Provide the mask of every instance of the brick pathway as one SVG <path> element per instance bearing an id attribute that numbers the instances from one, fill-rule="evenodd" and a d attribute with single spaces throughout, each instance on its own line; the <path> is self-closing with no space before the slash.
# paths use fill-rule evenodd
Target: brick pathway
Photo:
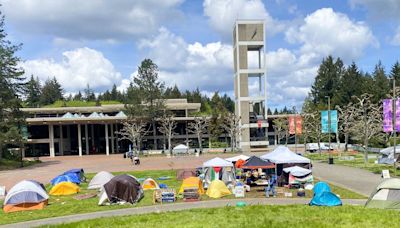
<path id="1" fill-rule="evenodd" d="M 217 156 L 222 157 L 231 157 L 236 155 L 228 154 L 207 154 L 199 157 L 187 156 L 168 158 L 164 156 L 154 157 L 141 157 L 141 165 L 137 166 L 133 166 L 129 159 L 124 159 L 122 154 L 109 155 L 111 156 L 101 155 L 92 155 L 79 157 L 77 156 L 66 156 L 51 158 L 45 157 L 41 159 L 42 163 L 21 169 L 4 171 L 0 171 L 0 186 L 4 186 L 8 189 L 21 180 L 32 179 L 39 181 L 45 184 L 50 182 L 55 176 L 73 168 L 83 168 L 86 173 L 96 173 L 103 170 L 111 172 L 143 170 L 158 170 L 191 168 L 200 167 L 203 162 Z"/>

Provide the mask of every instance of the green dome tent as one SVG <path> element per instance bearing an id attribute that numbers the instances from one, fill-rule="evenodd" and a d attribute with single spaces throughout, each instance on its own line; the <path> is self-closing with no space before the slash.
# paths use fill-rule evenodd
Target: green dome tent
<path id="1" fill-rule="evenodd" d="M 400 209 L 400 179 L 394 178 L 389 178 L 391 179 L 386 179 L 377 186 L 370 196 L 367 202 L 366 203 L 365 207 L 370 208 L 394 209 Z"/>

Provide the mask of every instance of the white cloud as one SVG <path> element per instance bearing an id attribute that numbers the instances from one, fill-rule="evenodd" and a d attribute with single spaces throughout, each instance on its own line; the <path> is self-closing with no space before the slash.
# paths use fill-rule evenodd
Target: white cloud
<path id="1" fill-rule="evenodd" d="M 311 61 L 306 61 L 304 55 L 299 56 L 287 49 L 279 49 L 276 51 L 271 51 L 266 54 L 268 82 L 267 89 L 269 105 L 275 107 L 284 105 L 301 107 L 301 104 L 308 93 L 316 75 L 318 66 Z"/>
<path id="2" fill-rule="evenodd" d="M 237 19 L 261 19 L 266 21 L 267 35 L 272 35 L 282 31 L 285 29 L 285 23 L 281 21 L 276 20 L 270 16 L 261 0 L 204 0 L 203 5 L 204 10 L 204 14 L 209 18 L 209 22 L 212 27 L 217 31 L 221 33 L 226 37 L 230 37 L 233 29 L 234 23 Z"/>
<path id="3" fill-rule="evenodd" d="M 391 40 L 391 44 L 395 46 L 400 46 L 400 25 L 397 29 L 395 34 Z"/>
<path id="4" fill-rule="evenodd" d="M 375 21 L 376 19 L 380 20 L 385 19 L 383 20 L 390 19 L 400 19 L 400 1 L 398 0 L 349 0 L 350 4 L 352 8 L 366 8 L 373 18 Z"/>
<path id="5" fill-rule="evenodd" d="M 232 68 L 233 60 L 232 47 L 219 42 L 209 43 L 204 45 L 196 42 L 191 44 L 186 43 L 183 38 L 172 33 L 168 30 L 164 28 L 159 30 L 159 34 L 151 39 L 139 42 L 139 47 L 146 53 L 146 57 L 150 58 L 158 65 L 160 70 L 159 75 L 161 80 L 165 82 L 168 87 L 177 84 L 181 90 L 192 90 L 198 87 L 202 91 L 214 92 L 218 90 L 226 92 L 233 89 L 233 75 Z"/>
<path id="6" fill-rule="evenodd" d="M 304 20 L 304 24 L 299 27 L 293 27 L 286 31 L 286 40 L 290 43 L 298 43 L 302 45 L 300 50 L 303 54 L 312 53 L 316 54 L 317 59 L 329 55 L 339 56 L 345 60 L 350 61 L 359 58 L 363 53 L 364 49 L 370 46 L 378 47 L 379 46 L 378 42 L 369 28 L 365 23 L 359 21 L 355 22 L 349 19 L 347 15 L 341 13 L 335 12 L 330 8 L 324 8 L 318 10 L 307 16 Z"/>
<path id="7" fill-rule="evenodd" d="M 160 25 L 181 19 L 183 15 L 177 8 L 184 0 L 138 0 L 134 1 L 130 0 L 119 0 L 118 2 L 106 0 L 87 1 L 75 0 L 41 0 L 40 2 L 29 0 L 1 0 L 2 10 L 7 16 L 7 21 L 26 34 L 42 34 L 63 38 L 74 39 L 105 40 L 109 42 L 114 42 L 121 39 L 130 39 L 156 32 Z"/>
<path id="8" fill-rule="evenodd" d="M 163 27 L 159 29 L 159 33 L 152 39 L 141 40 L 139 43 L 139 49 L 147 49 L 147 55 L 151 56 L 153 61 L 161 68 L 170 70 L 174 69 L 178 69 L 182 67 L 187 56 L 187 45 L 183 38 L 175 35 Z"/>
<path id="9" fill-rule="evenodd" d="M 114 83 L 118 84 L 121 79 L 121 74 L 115 70 L 114 66 L 109 60 L 105 58 L 101 52 L 86 47 L 64 52 L 62 61 L 58 62 L 53 59 L 44 59 L 30 60 L 20 63 L 25 70 L 25 75 L 28 76 L 33 75 L 38 77 L 42 82 L 49 78 L 56 77 L 60 83 L 67 92 L 76 92 L 77 90 L 85 88 L 88 83 L 93 88 L 105 88 L 109 89 Z"/>

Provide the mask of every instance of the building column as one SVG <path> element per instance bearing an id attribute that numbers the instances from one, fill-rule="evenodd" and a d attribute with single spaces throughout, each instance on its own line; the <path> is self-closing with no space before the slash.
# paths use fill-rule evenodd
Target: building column
<path id="1" fill-rule="evenodd" d="M 88 124 L 85 124 L 85 140 L 86 146 L 85 144 L 86 148 L 86 155 L 89 155 L 89 146 L 88 131 Z"/>
<path id="2" fill-rule="evenodd" d="M 91 127 L 91 132 L 92 146 L 94 146 L 95 145 L 94 140 L 94 124 L 92 124 Z"/>
<path id="3" fill-rule="evenodd" d="M 79 124 L 77 125 L 78 129 L 78 146 L 79 156 L 82 156 L 82 144 L 81 129 L 81 125 Z"/>
<path id="4" fill-rule="evenodd" d="M 64 154 L 64 146 L 63 142 L 64 144 L 63 137 L 64 139 L 63 134 L 63 126 L 61 125 L 59 126 L 60 130 L 60 134 L 59 145 L 59 152 L 62 157 Z"/>
<path id="5" fill-rule="evenodd" d="M 111 153 L 113 154 L 115 153 L 114 146 L 115 142 L 114 144 L 114 125 L 112 122 L 110 126 L 111 128 Z"/>
<path id="6" fill-rule="evenodd" d="M 71 125 L 67 125 L 67 139 L 66 137 L 67 141 L 66 139 L 67 144 L 66 149 L 69 151 L 71 151 Z"/>
<path id="7" fill-rule="evenodd" d="M 54 127 L 53 125 L 49 125 L 49 145 L 50 157 L 55 157 L 54 139 Z"/>
<path id="8" fill-rule="evenodd" d="M 119 144 L 118 135 L 117 133 L 116 138 L 116 152 L 119 153 L 119 148 L 120 150 L 119 146 L 120 142 Z M 119 131 L 118 124 L 117 122 L 115 125 L 115 131 L 118 132 Z"/>
<path id="9" fill-rule="evenodd" d="M 108 157 L 109 153 L 109 144 L 108 129 L 108 124 L 105 124 L 105 134 L 106 148 L 106 154 Z"/>

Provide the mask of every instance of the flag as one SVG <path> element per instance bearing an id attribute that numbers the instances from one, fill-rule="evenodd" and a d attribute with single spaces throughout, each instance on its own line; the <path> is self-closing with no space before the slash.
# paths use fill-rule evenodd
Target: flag
<path id="1" fill-rule="evenodd" d="M 392 103 L 392 99 L 384 99 L 383 102 L 383 128 L 384 132 L 392 132 L 393 130 L 393 114 Z M 396 130 L 397 128 L 397 120 L 396 122 Z"/>

